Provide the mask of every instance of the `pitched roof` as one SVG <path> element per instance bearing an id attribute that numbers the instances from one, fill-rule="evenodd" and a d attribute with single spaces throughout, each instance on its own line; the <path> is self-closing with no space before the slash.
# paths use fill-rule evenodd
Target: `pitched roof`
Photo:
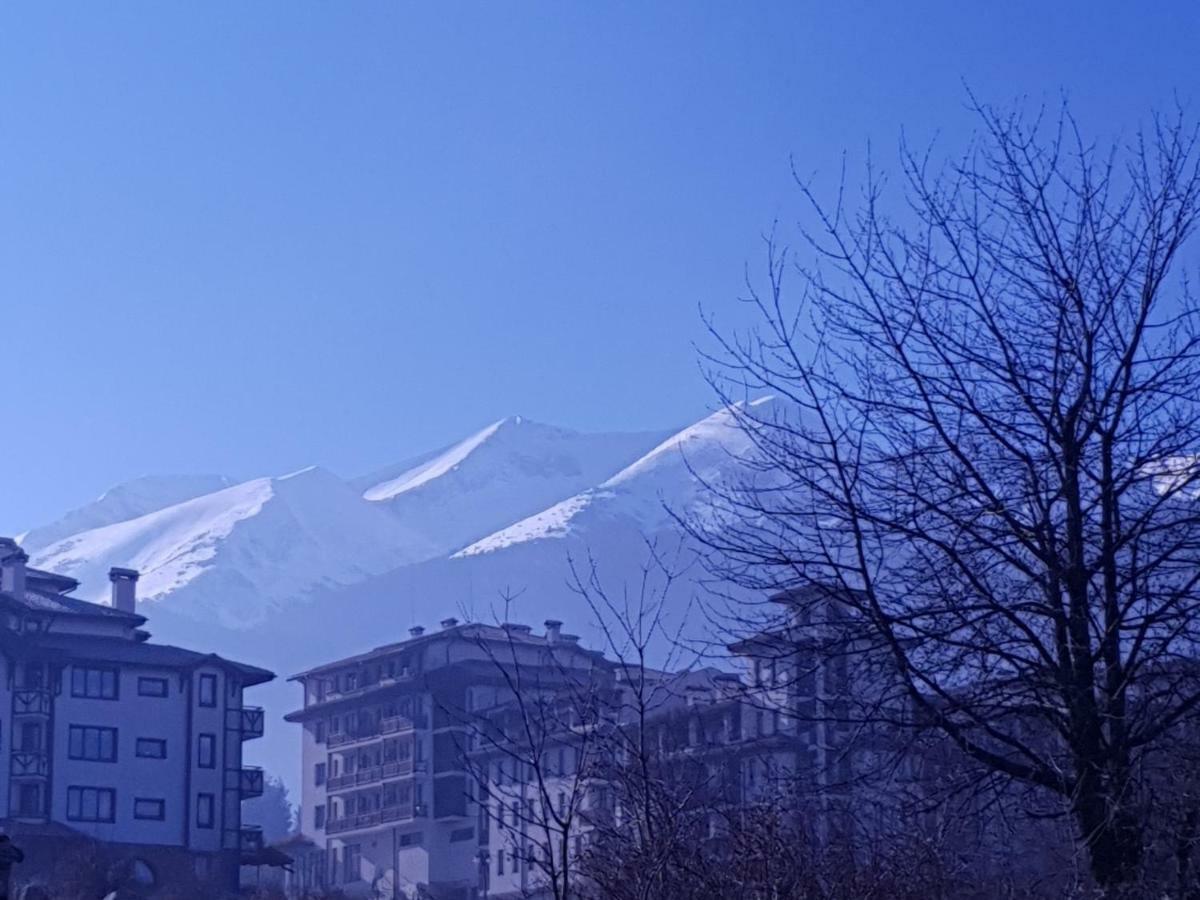
<path id="1" fill-rule="evenodd" d="M 288 679 L 296 682 L 308 676 L 325 673 L 371 660 L 385 658 L 400 651 L 412 649 L 442 640 L 453 638 L 474 641 L 503 642 L 560 647 L 566 649 L 574 649 L 584 655 L 603 657 L 602 653 L 584 648 L 576 643 L 577 638 L 572 635 L 562 635 L 558 642 L 548 642 L 544 635 L 535 635 L 525 626 L 500 626 L 471 622 L 467 622 L 401 641 L 378 646 L 374 649 L 319 665 L 295 674 Z"/>
<path id="2" fill-rule="evenodd" d="M 274 673 L 258 667 L 226 659 L 216 654 L 207 654 L 171 645 L 132 641 L 124 638 L 64 633 L 47 633 L 31 638 L 39 649 L 47 649 L 77 659 L 152 667 L 190 669 L 203 665 L 214 665 L 236 673 L 243 678 L 248 687 L 274 680 Z"/>
<path id="3" fill-rule="evenodd" d="M 27 584 L 23 596 L 19 597 L 9 592 L 0 592 L 0 596 L 10 602 L 34 611 L 56 614 L 101 618 L 127 621 L 132 627 L 146 623 L 144 616 L 119 610 L 108 605 L 93 603 Z"/>

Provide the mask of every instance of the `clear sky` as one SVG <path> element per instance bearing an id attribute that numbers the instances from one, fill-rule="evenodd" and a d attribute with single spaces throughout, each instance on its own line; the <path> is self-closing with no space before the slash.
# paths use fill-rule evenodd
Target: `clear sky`
<path id="1" fill-rule="evenodd" d="M 448 3 L 206 2 L 8 3 L 0 6 L 0 365 L 5 408 L 0 476 L 0 532 L 20 531 L 139 473 L 218 472 L 238 477 L 280 473 L 316 462 L 349 476 L 444 443 L 509 413 L 581 429 L 639 429 L 685 422 L 711 403 L 695 361 L 699 305 L 733 317 L 745 267 L 760 261 L 760 234 L 798 209 L 788 159 L 804 172 L 836 172 L 844 147 L 890 159 L 900 131 L 953 146 L 969 133 L 963 82 L 988 102 L 1070 96 L 1085 126 L 1129 132 L 1154 108 L 1200 101 L 1200 4 L 1124 2 Z"/>

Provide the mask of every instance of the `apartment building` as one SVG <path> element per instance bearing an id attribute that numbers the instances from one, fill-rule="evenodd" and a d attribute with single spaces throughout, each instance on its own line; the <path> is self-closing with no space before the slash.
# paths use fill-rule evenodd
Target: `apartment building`
<path id="1" fill-rule="evenodd" d="M 592 723 L 599 731 L 621 731 L 620 737 L 596 740 L 595 732 L 571 723 L 570 700 L 555 721 L 563 726 L 557 733 L 540 736 L 538 753 L 531 753 L 525 726 L 511 703 L 492 712 L 498 728 L 510 736 L 507 741 L 489 740 L 475 751 L 477 779 L 482 774 L 487 810 L 481 808 L 479 893 L 493 900 L 555 895 L 548 882 L 578 873 L 582 852 L 593 838 L 617 836 L 630 826 L 621 798 L 637 788 L 641 766 L 629 753 L 644 753 L 656 787 L 686 801 L 689 818 L 699 827 L 693 839 L 720 842 L 730 815 L 759 806 L 783 811 L 820 838 L 833 839 L 869 825 L 848 810 L 895 809 L 891 794 L 906 769 L 890 765 L 893 736 L 866 721 L 887 698 L 890 684 L 887 661 L 864 642 L 834 592 L 813 588 L 772 596 L 780 611 L 767 627 L 729 646 L 733 671 L 708 668 L 675 673 L 618 669 L 612 676 L 615 715 Z M 519 761 L 541 758 L 536 768 Z"/>
<path id="2" fill-rule="evenodd" d="M 224 887 L 235 885 L 240 854 L 262 845 L 259 833 L 242 825 L 240 802 L 263 792 L 262 771 L 242 763 L 243 742 L 263 735 L 263 710 L 243 703 L 244 691 L 274 678 L 271 672 L 212 654 L 152 642 L 136 609 L 136 570 L 111 570 L 112 605 L 93 604 L 70 596 L 79 584 L 72 579 L 29 567 L 26 554 L 10 539 L 0 539 L 0 726 L 4 771 L 0 779 L 0 809 L 7 812 L 2 824 L 32 857 L 21 871 L 35 873 L 40 855 L 52 856 L 71 841 L 93 839 L 137 862 L 146 879 L 185 867 L 197 876 Z"/>
<path id="3" fill-rule="evenodd" d="M 302 833 L 312 849 L 297 858 L 290 888 L 337 887 L 352 896 L 459 899 L 529 897 L 564 867 L 560 858 L 579 853 L 599 825 L 620 825 L 621 812 L 613 782 L 619 743 L 597 737 L 614 729 L 633 732 L 665 773 L 685 784 L 692 801 L 717 812 L 781 799 L 810 814 L 817 807 L 832 829 L 837 798 L 849 799 L 873 752 L 883 749 L 872 730 L 854 722 L 854 704 L 875 704 L 885 683 L 879 658 L 860 645 L 836 598 L 792 592 L 775 596 L 781 613 L 770 627 L 730 646 L 732 671 L 711 668 L 677 673 L 625 669 L 582 647 L 552 619 L 540 635 L 524 624 L 493 626 L 444 620 L 439 631 L 410 630 L 410 639 L 312 669 L 293 677 L 303 686 L 304 706 L 286 718 L 303 726 Z M 570 827 L 556 834 L 556 818 L 565 805 L 576 804 Z"/>
<path id="4" fill-rule="evenodd" d="M 442 621 L 438 632 L 412 627 L 408 639 L 305 671 L 292 678 L 303 686 L 304 706 L 285 718 L 302 726 L 301 829 L 314 849 L 296 860 L 291 888 L 334 886 L 351 896 L 468 900 L 478 895 L 481 865 L 481 820 L 468 760 L 479 711 L 501 705 L 515 691 L 553 691 L 556 685 L 585 682 L 609 666 L 600 654 L 580 647 L 576 636 L 563 633 L 559 622 L 548 621 L 543 634 L 535 634 L 528 625 L 463 623 L 451 618 Z"/>

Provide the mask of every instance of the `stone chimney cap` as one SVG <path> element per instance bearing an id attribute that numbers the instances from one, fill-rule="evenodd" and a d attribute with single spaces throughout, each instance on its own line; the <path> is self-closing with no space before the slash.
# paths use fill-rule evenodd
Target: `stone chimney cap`
<path id="1" fill-rule="evenodd" d="M 458 623 L 457 618 L 449 617 L 441 620 L 440 624 L 443 629 L 447 629 L 455 627 Z"/>
<path id="2" fill-rule="evenodd" d="M 414 638 L 419 637 L 424 634 L 424 630 L 423 626 L 417 625 L 410 628 L 409 631 L 410 636 Z"/>
<path id="3" fill-rule="evenodd" d="M 138 581 L 140 575 L 139 571 L 134 569 L 117 567 L 112 567 L 109 572 L 109 579 L 114 582 L 120 580 Z"/>
<path id="4" fill-rule="evenodd" d="M 558 620 L 552 619 L 548 619 L 544 621 L 544 625 L 547 629 L 560 628 L 563 624 L 563 622 Z"/>

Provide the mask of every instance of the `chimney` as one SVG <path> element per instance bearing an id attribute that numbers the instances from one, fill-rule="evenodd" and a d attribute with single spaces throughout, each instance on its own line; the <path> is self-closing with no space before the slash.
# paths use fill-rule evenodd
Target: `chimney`
<path id="1" fill-rule="evenodd" d="M 28 556 L 12 538 L 0 538 L 0 589 L 19 598 L 23 598 L 25 593 L 26 579 L 26 565 L 28 561 Z"/>
<path id="2" fill-rule="evenodd" d="M 440 621 L 440 625 L 443 630 L 449 629 L 454 627 L 458 624 L 458 620 L 453 617 L 449 617 Z"/>
<path id="3" fill-rule="evenodd" d="M 416 638 L 422 636 L 424 632 L 424 628 L 418 625 L 410 628 L 409 633 L 412 638 Z"/>
<path id="4" fill-rule="evenodd" d="M 140 575 L 137 570 L 115 567 L 110 569 L 109 578 L 112 585 L 111 592 L 111 604 L 113 608 L 122 612 L 133 614 L 136 612 L 136 584 Z"/>
<path id="5" fill-rule="evenodd" d="M 546 642 L 552 644 L 556 643 L 560 640 L 561 633 L 562 621 L 552 619 L 548 619 L 544 622 Z"/>

